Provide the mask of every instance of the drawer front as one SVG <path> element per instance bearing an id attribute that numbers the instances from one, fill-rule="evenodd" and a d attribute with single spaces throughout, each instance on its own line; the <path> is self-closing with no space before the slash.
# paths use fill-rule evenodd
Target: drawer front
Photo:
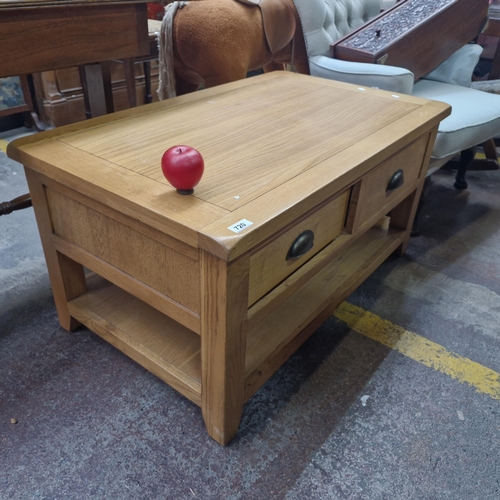
<path id="1" fill-rule="evenodd" d="M 429 136 L 425 135 L 420 138 L 367 174 L 353 190 L 351 201 L 347 226 L 349 231 L 353 232 L 365 223 L 371 224 L 387 213 L 389 206 L 397 199 L 401 200 L 403 196 L 409 194 L 415 187 L 415 183 L 421 174 L 425 154 Z M 391 179 L 395 183 L 390 187 Z"/>
<path id="2" fill-rule="evenodd" d="M 317 253 L 341 233 L 344 227 L 347 207 L 350 190 L 347 190 L 322 206 L 298 222 L 251 256 L 250 261 L 249 288 L 249 306 L 254 303 Z"/>

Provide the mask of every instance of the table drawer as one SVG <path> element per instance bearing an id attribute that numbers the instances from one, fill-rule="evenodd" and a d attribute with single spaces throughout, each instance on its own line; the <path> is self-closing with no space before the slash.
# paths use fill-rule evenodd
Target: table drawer
<path id="1" fill-rule="evenodd" d="M 349 211 L 347 226 L 348 231 L 353 232 L 365 223 L 369 225 L 377 220 L 389 210 L 391 205 L 397 199 L 401 200 L 403 196 L 415 189 L 415 183 L 421 174 L 428 135 L 426 134 L 367 174 L 353 189 Z"/>
<path id="2" fill-rule="evenodd" d="M 249 288 L 249 306 L 255 302 L 317 253 L 341 233 L 345 225 L 346 212 L 348 203 L 350 190 L 348 190 L 323 204 L 297 222 L 290 228 L 279 234 L 276 238 L 253 254 L 250 259 Z"/>

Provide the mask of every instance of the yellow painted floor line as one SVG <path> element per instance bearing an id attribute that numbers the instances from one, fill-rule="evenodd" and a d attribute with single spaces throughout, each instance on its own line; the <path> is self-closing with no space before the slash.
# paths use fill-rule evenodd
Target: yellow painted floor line
<path id="1" fill-rule="evenodd" d="M 334 313 L 335 317 L 344 322 L 353 330 L 367 337 L 377 341 L 402 354 L 416 361 L 445 374 L 462 383 L 467 384 L 475 388 L 477 392 L 489 395 L 496 400 L 500 400 L 500 374 L 478 363 L 447 350 L 442 346 L 379 317 L 359 307 L 343 302 Z"/>
<path id="2" fill-rule="evenodd" d="M 6 150 L 8 144 L 8 141 L 1 139 L 0 140 L 0 150 L 4 152 L 5 154 Z"/>

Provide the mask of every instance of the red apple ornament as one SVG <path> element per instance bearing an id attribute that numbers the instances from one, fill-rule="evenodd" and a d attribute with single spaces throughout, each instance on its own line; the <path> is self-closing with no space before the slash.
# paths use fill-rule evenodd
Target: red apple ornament
<path id="1" fill-rule="evenodd" d="M 166 150 L 162 157 L 161 162 L 162 171 L 165 177 L 172 186 L 176 188 L 178 193 L 183 194 L 193 194 L 195 186 L 199 183 L 204 171 L 204 160 L 200 153 L 192 147 L 184 145 L 177 145 Z"/>

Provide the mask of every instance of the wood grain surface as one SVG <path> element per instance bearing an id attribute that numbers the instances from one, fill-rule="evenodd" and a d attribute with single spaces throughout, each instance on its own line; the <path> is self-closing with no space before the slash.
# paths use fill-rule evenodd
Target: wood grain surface
<path id="1" fill-rule="evenodd" d="M 9 145 L 8 154 L 70 187 L 193 246 L 201 247 L 227 260 L 232 260 L 282 229 L 315 206 L 336 194 L 340 186 L 353 183 L 402 147 L 420 136 L 423 130 L 439 122 L 450 110 L 445 104 L 291 73 L 275 72 L 174 99 L 149 105 L 41 134 L 34 138 L 21 139 Z M 205 159 L 205 174 L 192 196 L 179 196 L 162 176 L 160 165 L 161 153 L 176 144 L 187 144 L 199 150 Z M 254 225 L 236 235 L 227 228 L 242 219 L 250 220 Z"/>

